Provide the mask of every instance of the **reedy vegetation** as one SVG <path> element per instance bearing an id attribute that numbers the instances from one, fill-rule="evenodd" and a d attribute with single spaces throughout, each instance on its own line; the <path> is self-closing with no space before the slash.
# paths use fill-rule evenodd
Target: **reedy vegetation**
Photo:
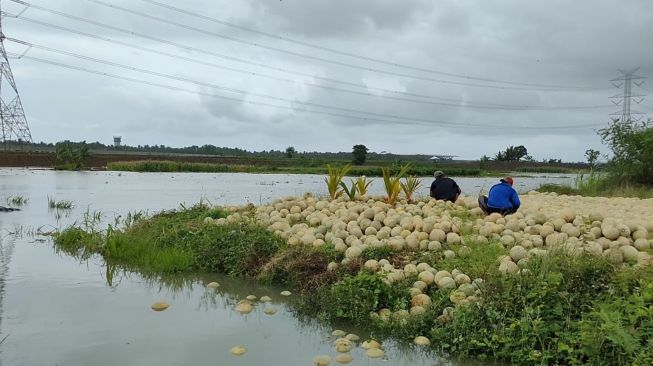
<path id="1" fill-rule="evenodd" d="M 18 206 L 19 207 L 24 205 L 28 203 L 29 199 L 24 196 L 20 195 L 15 195 L 17 196 L 13 196 L 7 197 L 6 201 L 8 205 Z"/>
<path id="2" fill-rule="evenodd" d="M 53 198 L 48 196 L 48 205 L 49 209 L 62 210 L 69 210 L 73 208 L 73 202 L 69 200 L 65 200 L 57 201 Z"/>

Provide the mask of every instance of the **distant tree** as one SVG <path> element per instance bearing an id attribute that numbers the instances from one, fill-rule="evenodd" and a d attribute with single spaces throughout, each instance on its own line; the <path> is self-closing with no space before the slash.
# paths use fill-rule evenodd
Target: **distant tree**
<path id="1" fill-rule="evenodd" d="M 287 158 L 293 158 L 296 154 L 296 149 L 292 146 L 290 146 L 286 148 L 285 153 Z"/>
<path id="2" fill-rule="evenodd" d="M 649 119 L 647 122 L 619 121 L 615 121 L 607 127 L 599 130 L 598 132 L 604 143 L 608 145 L 612 151 L 612 157 L 609 163 L 610 170 L 613 175 L 622 179 L 632 180 L 649 185 L 653 182 L 653 119 Z"/>
<path id="3" fill-rule="evenodd" d="M 597 150 L 592 149 L 588 149 L 585 153 L 585 156 L 588 162 L 588 163 L 592 169 L 595 167 L 599 157 L 600 157 L 600 152 Z"/>
<path id="4" fill-rule="evenodd" d="M 510 146 L 504 151 L 499 151 L 495 156 L 495 160 L 500 161 L 518 161 L 529 158 L 527 150 L 522 144 L 518 146 Z"/>
<path id="5" fill-rule="evenodd" d="M 360 144 L 352 146 L 354 147 L 352 152 L 353 156 L 353 163 L 357 165 L 361 165 L 365 163 L 367 156 L 368 148 L 364 145 Z"/>
<path id="6" fill-rule="evenodd" d="M 56 155 L 57 168 L 62 169 L 71 169 L 78 170 L 83 168 L 86 160 L 90 155 L 88 144 L 85 141 L 77 143 L 66 140 L 67 141 L 58 142 L 55 146 L 55 157 Z"/>
<path id="7" fill-rule="evenodd" d="M 562 160 L 560 159 L 551 158 L 546 161 L 546 163 L 551 164 L 558 164 L 562 163 Z"/>

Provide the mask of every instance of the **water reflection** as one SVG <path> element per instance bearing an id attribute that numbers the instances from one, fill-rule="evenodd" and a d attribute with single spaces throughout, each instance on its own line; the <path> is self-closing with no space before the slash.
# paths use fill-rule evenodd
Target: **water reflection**
<path id="1" fill-rule="evenodd" d="M 8 236 L 4 235 L 0 235 L 0 330 L 4 328 L 2 327 L 3 319 L 3 306 L 5 294 L 5 285 L 7 278 L 9 266 L 14 249 L 15 243 L 15 238 L 10 235 Z M 1 346 L 7 339 L 10 335 L 9 333 L 5 334 L 1 331 L 0 332 L 0 353 L 1 351 Z"/>
<path id="2" fill-rule="evenodd" d="M 30 200 L 19 212 L 0 214 L 0 339 L 10 333 L 0 348 L 0 365 L 65 365 L 70 366 L 159 365 L 310 365 L 313 357 L 319 354 L 335 355 L 330 334 L 335 327 L 368 338 L 370 333 L 344 324 L 328 324 L 312 318 L 299 316 L 295 310 L 296 296 L 282 297 L 279 293 L 284 289 L 214 274 L 162 276 L 138 274 L 116 265 L 108 264 L 100 257 L 93 256 L 80 260 L 53 248 L 48 233 L 76 222 L 94 221 L 96 211 L 102 210 L 101 226 L 132 220 L 142 212 L 155 212 L 179 207 L 179 202 L 198 202 L 202 196 L 218 205 L 240 205 L 249 202 L 266 203 L 275 198 L 309 192 L 319 195 L 325 193 L 321 176 L 222 174 L 152 174 L 97 172 L 64 172 L 0 169 L 0 195 L 5 196 L 22 195 Z M 352 353 L 355 359 L 352 365 L 470 365 L 474 363 L 449 361 L 436 355 L 426 354 L 406 344 L 385 341 L 384 345 L 389 361 L 369 360 L 360 349 Z M 243 316 L 234 310 L 235 304 L 249 294 L 270 296 L 277 313 L 269 316 L 263 312 L 264 305 L 258 303 L 252 313 Z M 48 197 L 72 201 L 74 205 L 68 215 L 47 210 Z M 475 187 L 488 185 L 492 178 L 460 178 L 459 183 L 464 190 L 474 191 Z M 230 347 L 243 344 L 248 348 L 247 355 L 238 357 L 229 354 Z M 153 312 L 150 304 L 163 299 L 171 305 L 164 312 Z M 535 186 L 541 182 L 562 180 L 534 178 L 523 182 Z M 216 290 L 207 289 L 206 285 L 213 280 L 221 284 Z M 382 184 L 377 181 L 371 194 L 381 194 Z"/>

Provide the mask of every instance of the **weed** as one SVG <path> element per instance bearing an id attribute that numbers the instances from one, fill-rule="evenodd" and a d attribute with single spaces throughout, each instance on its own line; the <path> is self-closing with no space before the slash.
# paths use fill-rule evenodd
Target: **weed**
<path id="1" fill-rule="evenodd" d="M 394 310 L 405 309 L 410 302 L 410 295 L 406 287 L 400 286 L 393 286 L 386 283 L 380 275 L 362 272 L 354 276 L 348 276 L 336 283 L 328 289 L 328 294 L 324 298 L 326 302 L 324 309 L 332 319 L 344 319 L 349 320 L 357 324 L 364 324 L 370 321 L 370 312 L 375 312 L 383 308 Z"/>
<path id="2" fill-rule="evenodd" d="M 48 205 L 49 209 L 64 210 L 71 210 L 74 206 L 73 207 L 73 202 L 69 200 L 65 200 L 57 201 L 53 198 L 48 196 Z"/>
<path id="3" fill-rule="evenodd" d="M 395 252 L 392 248 L 386 245 L 386 246 L 373 247 L 369 246 L 364 249 L 361 256 L 364 260 L 368 260 L 372 259 L 377 260 L 390 258 Z"/>
<path id="4" fill-rule="evenodd" d="M 20 207 L 28 203 L 28 198 L 25 197 L 21 195 L 15 195 L 17 196 L 12 196 L 8 197 L 6 201 L 8 205 Z"/>
<path id="5" fill-rule="evenodd" d="M 311 290 L 324 284 L 316 280 L 327 271 L 327 263 L 334 261 L 340 261 L 343 255 L 332 248 L 324 245 L 316 248 L 314 247 L 307 248 L 299 247 L 293 247 L 281 252 L 270 260 L 263 268 L 257 278 L 264 282 L 282 284 L 305 291 Z"/>

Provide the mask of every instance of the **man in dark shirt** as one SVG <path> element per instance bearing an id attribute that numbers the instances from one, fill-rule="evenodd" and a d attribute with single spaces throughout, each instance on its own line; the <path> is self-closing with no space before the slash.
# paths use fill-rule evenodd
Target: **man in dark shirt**
<path id="1" fill-rule="evenodd" d="M 445 200 L 455 202 L 459 196 L 462 191 L 454 180 L 448 177 L 441 171 L 437 171 L 433 174 L 435 179 L 432 184 L 430 190 L 430 196 L 436 199 L 441 200 Z"/>

